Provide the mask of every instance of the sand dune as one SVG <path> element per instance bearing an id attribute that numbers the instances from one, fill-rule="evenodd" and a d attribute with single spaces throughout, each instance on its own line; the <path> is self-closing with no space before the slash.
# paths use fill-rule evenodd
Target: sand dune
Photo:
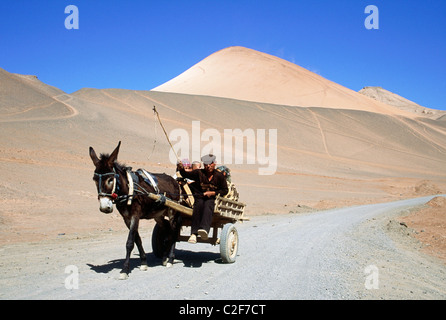
<path id="1" fill-rule="evenodd" d="M 275 104 L 308 107 L 322 107 L 340 109 L 349 109 L 383 113 L 388 114 L 399 114 L 411 117 L 409 113 L 367 97 L 333 82 L 297 65 L 277 57 L 242 47 L 231 47 L 219 51 L 202 60 L 175 78 L 153 89 L 153 91 L 172 92 L 199 95 L 204 95 Z"/>
<path id="2" fill-rule="evenodd" d="M 400 109 L 419 115 L 419 116 L 437 119 L 445 115 L 446 115 L 446 111 L 443 111 L 427 108 L 398 95 L 380 87 L 365 87 L 359 91 L 359 93 L 389 105 L 394 106 Z"/>
<path id="3" fill-rule="evenodd" d="M 71 99 L 63 91 L 45 84 L 38 80 L 36 76 L 12 74 L 0 68 L 0 97 L 0 122 L 11 121 L 38 120 L 50 118 L 54 119 L 62 117 L 66 117 L 74 115 L 75 111 L 63 101 Z"/>
<path id="4" fill-rule="evenodd" d="M 277 129 L 277 168 L 273 175 L 259 175 L 258 169 L 265 166 L 256 159 L 255 164 L 247 164 L 246 147 L 242 164 L 228 163 L 243 202 L 247 203 L 248 215 L 297 211 L 306 206 L 321 208 L 391 200 L 435 193 L 446 193 L 446 121 L 404 116 L 396 108 L 384 105 L 292 66 L 283 63 L 284 75 L 290 67 L 303 83 L 306 75 L 309 88 L 320 82 L 326 89 L 326 98 L 316 107 L 290 105 L 294 101 L 254 102 L 246 96 L 244 100 L 206 95 L 112 89 L 83 89 L 68 95 L 29 76 L 23 77 L 0 69 L 0 120 L 2 129 L 0 135 L 0 243 L 32 238 L 37 239 L 89 230 L 107 230 L 111 228 L 125 228 L 117 215 L 104 216 L 98 209 L 96 189 L 92 180 L 93 166 L 88 155 L 88 147 L 93 146 L 97 152 L 111 152 L 119 141 L 123 141 L 118 159 L 135 169 L 143 167 L 153 172 L 174 173 L 175 166 L 168 157 L 170 148 L 151 110 L 155 104 L 168 132 L 183 128 L 192 139 L 192 121 L 200 121 L 200 152 L 209 143 L 209 139 L 201 135 L 210 129 L 223 135 L 225 129 L 258 130 Z M 254 72 L 262 68 L 277 68 L 277 60 L 252 52 Z M 239 87 L 240 94 L 252 92 L 252 85 L 243 85 L 245 74 L 240 74 L 242 80 L 232 79 Z M 285 82 L 277 82 L 284 98 L 291 98 L 284 93 L 293 86 Z M 331 101 L 341 103 L 349 100 L 352 104 L 346 107 L 324 104 Z M 243 50 L 245 59 L 251 56 Z M 298 92 L 293 99 L 302 98 Z M 282 92 L 281 86 L 289 89 Z M 266 94 L 265 99 L 274 97 Z"/>

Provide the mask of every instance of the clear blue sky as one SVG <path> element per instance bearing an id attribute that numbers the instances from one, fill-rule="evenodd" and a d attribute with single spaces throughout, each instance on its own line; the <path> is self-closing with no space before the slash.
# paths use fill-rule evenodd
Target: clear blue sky
<path id="1" fill-rule="evenodd" d="M 2 0 L 0 4 L 0 67 L 10 72 L 37 75 L 40 80 L 70 93 L 85 87 L 149 90 L 171 79 L 214 52 L 229 46 L 243 46 L 281 57 L 319 74 L 324 77 L 356 91 L 365 86 L 380 86 L 427 107 L 446 110 L 446 0 L 281 0 L 268 1 L 258 0 L 118 0 Z M 369 14 L 363 12 L 368 4 L 379 8 L 379 29 L 366 30 L 363 22 Z M 66 30 L 64 21 L 70 15 L 63 12 L 70 3 L 79 8 L 79 29 Z"/>

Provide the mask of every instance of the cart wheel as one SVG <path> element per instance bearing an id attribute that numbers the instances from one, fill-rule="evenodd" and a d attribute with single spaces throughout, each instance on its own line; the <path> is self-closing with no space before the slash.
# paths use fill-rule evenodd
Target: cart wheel
<path id="1" fill-rule="evenodd" d="M 162 227 L 157 223 L 156 223 L 153 230 L 152 235 L 152 248 L 154 255 L 158 258 L 163 258 L 164 253 L 167 251 L 166 240 L 166 236 L 167 236 L 164 228 Z"/>
<path id="2" fill-rule="evenodd" d="M 238 234 L 237 230 L 233 224 L 227 222 L 223 227 L 221 234 L 220 241 L 220 252 L 223 263 L 234 263 L 237 255 L 238 249 Z"/>

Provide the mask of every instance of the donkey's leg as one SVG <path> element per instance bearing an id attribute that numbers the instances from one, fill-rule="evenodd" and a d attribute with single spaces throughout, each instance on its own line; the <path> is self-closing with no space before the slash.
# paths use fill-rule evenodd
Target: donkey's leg
<path id="1" fill-rule="evenodd" d="M 120 273 L 120 279 L 125 281 L 128 277 L 129 272 L 130 256 L 135 244 L 135 238 L 137 233 L 139 222 L 139 218 L 135 216 L 132 216 L 129 223 L 126 219 L 126 223 L 129 229 L 129 232 L 126 244 L 126 257 L 123 268 Z"/>
<path id="2" fill-rule="evenodd" d="M 175 256 L 175 251 L 176 243 L 174 240 L 172 244 L 171 244 L 169 252 L 168 251 L 166 266 L 168 268 L 172 267 L 174 262 Z"/>
<path id="3" fill-rule="evenodd" d="M 162 233 L 164 237 L 163 238 L 163 249 L 162 266 L 166 266 L 168 262 L 169 254 L 171 246 L 171 227 L 168 221 L 164 219 L 163 219 L 161 224 L 163 232 Z"/>
<path id="4" fill-rule="evenodd" d="M 175 257 L 175 253 L 176 243 L 178 240 L 181 229 L 181 223 L 182 225 L 181 216 L 178 212 L 173 218 L 170 224 L 170 228 L 171 236 L 168 238 L 172 240 L 169 244 L 170 249 L 168 253 L 168 258 L 167 262 L 166 267 L 172 267 L 174 262 Z"/>
<path id="5" fill-rule="evenodd" d="M 135 242 L 137 246 L 140 255 L 141 261 L 141 263 L 140 270 L 145 271 L 147 271 L 148 270 L 147 261 L 146 255 L 142 245 L 142 241 L 138 231 L 137 230 L 135 237 Z"/>

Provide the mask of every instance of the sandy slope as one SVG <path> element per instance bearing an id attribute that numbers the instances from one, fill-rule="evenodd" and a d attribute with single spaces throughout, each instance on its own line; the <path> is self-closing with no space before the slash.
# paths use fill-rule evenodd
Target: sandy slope
<path id="1" fill-rule="evenodd" d="M 414 237 L 415 237 L 425 244 L 423 248 L 424 251 L 441 259 L 446 263 L 446 238 L 445 234 L 446 220 L 446 197 L 438 196 L 429 201 L 422 207 L 401 218 L 402 224 L 407 227 Z"/>
<path id="2" fill-rule="evenodd" d="M 119 140 L 123 142 L 118 159 L 135 168 L 144 167 L 153 172 L 173 173 L 175 165 L 168 159 L 169 147 L 163 134 L 153 115 L 152 108 L 156 105 L 168 132 L 183 128 L 192 140 L 192 121 L 200 121 L 201 134 L 211 128 L 222 136 L 225 129 L 258 130 L 277 129 L 277 167 L 274 175 L 258 175 L 259 169 L 266 166 L 258 163 L 248 164 L 245 155 L 241 164 L 228 163 L 241 194 L 241 200 L 248 205 L 248 214 L 253 215 L 269 212 L 288 212 L 306 206 L 321 208 L 396 199 L 445 192 L 446 122 L 422 118 L 408 118 L 393 114 L 373 113 L 360 110 L 313 108 L 261 103 L 222 98 L 149 91 L 83 89 L 70 95 L 48 86 L 33 78 L 14 75 L 1 71 L 1 88 L 10 88 L 2 92 L 0 106 L 1 137 L 0 142 L 0 168 L 2 176 L 0 183 L 0 242 L 38 239 L 86 230 L 94 231 L 113 225 L 122 226 L 119 217 L 103 217 L 98 211 L 95 190 L 92 178 L 93 166 L 88 155 L 88 147 L 92 146 L 99 152 L 111 152 Z M 28 107 L 31 101 L 40 101 L 44 108 Z M 200 150 L 209 143 L 209 138 L 201 137 Z"/>
<path id="3" fill-rule="evenodd" d="M 340 109 L 349 109 L 383 113 L 388 114 L 399 114 L 411 116 L 411 114 L 381 102 L 367 97 L 324 78 L 319 75 L 283 59 L 243 47 L 230 47 L 212 54 L 173 79 L 153 89 L 155 91 L 182 93 L 198 95 L 205 95 L 222 97 L 259 102 L 285 105 L 309 107 L 313 106 Z"/>
<path id="4" fill-rule="evenodd" d="M 376 100 L 384 103 L 415 114 L 419 116 L 437 119 L 445 115 L 446 115 L 446 111 L 437 110 L 424 107 L 418 104 L 398 95 L 380 87 L 372 87 L 368 86 L 370 87 L 365 87 L 358 92 Z"/>
<path id="5" fill-rule="evenodd" d="M 54 87 L 49 86 L 41 82 L 34 76 L 28 76 L 8 73 L 8 72 L 0 68 L 0 106 L 1 114 L 0 118 L 2 122 L 11 121 L 9 122 L 32 120 L 53 119 L 69 117 L 76 114 L 75 110 L 69 105 L 64 103 L 71 98 L 62 91 Z"/>

